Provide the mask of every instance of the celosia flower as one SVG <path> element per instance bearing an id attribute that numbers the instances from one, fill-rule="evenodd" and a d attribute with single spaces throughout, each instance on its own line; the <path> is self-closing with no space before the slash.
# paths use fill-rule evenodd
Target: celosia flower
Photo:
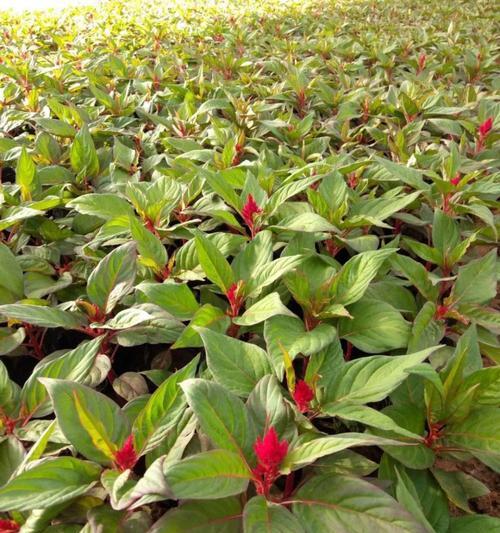
<path id="1" fill-rule="evenodd" d="M 20 530 L 20 526 L 15 521 L 11 520 L 4 520 L 0 519 L 0 533 L 14 533 L 19 531 Z"/>
<path id="2" fill-rule="evenodd" d="M 121 449 L 116 452 L 114 458 L 115 463 L 118 468 L 123 471 L 129 469 L 133 468 L 137 462 L 138 456 L 134 448 L 133 441 L 133 437 L 131 434 L 125 441 Z"/>
<path id="3" fill-rule="evenodd" d="M 450 181 L 451 184 L 455 186 L 458 185 L 461 180 L 461 176 L 460 173 L 457 173 L 454 178 L 453 177 Z"/>
<path id="4" fill-rule="evenodd" d="M 491 130 L 493 125 L 493 121 L 492 117 L 490 117 L 484 121 L 478 128 L 478 132 L 480 137 L 484 137 L 483 138 L 487 136 Z"/>
<path id="5" fill-rule="evenodd" d="M 492 129 L 493 125 L 493 121 L 492 117 L 490 117 L 478 126 L 478 137 L 476 141 L 476 153 L 480 152 L 484 149 L 485 145 L 485 140 L 488 135 Z"/>
<path id="6" fill-rule="evenodd" d="M 305 413 L 309 408 L 309 403 L 313 400 L 315 395 L 313 389 L 303 380 L 299 380 L 296 384 L 295 389 L 293 392 L 293 398 L 300 412 Z"/>
<path id="7" fill-rule="evenodd" d="M 238 316 L 242 303 L 243 305 L 244 298 L 239 292 L 243 285 L 243 281 L 241 280 L 236 283 L 232 284 L 227 291 L 226 296 L 229 302 L 230 306 L 230 316 L 234 317 Z"/>
<path id="8" fill-rule="evenodd" d="M 426 55 L 425 53 L 421 53 L 418 59 L 418 73 L 422 72 L 425 67 L 426 61 Z"/>
<path id="9" fill-rule="evenodd" d="M 257 468 L 253 469 L 254 480 L 258 494 L 268 495 L 270 488 L 277 477 L 279 477 L 279 466 L 287 454 L 288 450 L 288 442 L 285 440 L 280 441 L 274 427 L 270 427 L 262 439 L 258 437 L 254 445 L 254 450 L 258 460 Z"/>
<path id="10" fill-rule="evenodd" d="M 255 216 L 262 212 L 262 210 L 255 200 L 252 194 L 248 194 L 246 202 L 241 211 L 241 215 L 250 230 L 253 238 L 253 236 L 259 231 L 259 227 L 255 227 Z"/>

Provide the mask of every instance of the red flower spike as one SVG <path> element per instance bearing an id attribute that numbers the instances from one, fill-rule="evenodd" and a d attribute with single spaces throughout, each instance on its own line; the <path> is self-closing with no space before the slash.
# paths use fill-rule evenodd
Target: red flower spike
<path id="1" fill-rule="evenodd" d="M 457 173 L 454 178 L 451 179 L 450 182 L 452 185 L 457 186 L 461 180 L 461 176 L 460 173 Z"/>
<path id="2" fill-rule="evenodd" d="M 116 452 L 114 458 L 116 466 L 122 471 L 133 468 L 137 462 L 139 458 L 134 448 L 133 443 L 133 437 L 131 434 L 125 441 L 121 449 Z"/>
<path id="3" fill-rule="evenodd" d="M 300 412 L 303 413 L 307 412 L 309 409 L 309 403 L 313 400 L 315 395 L 313 389 L 303 380 L 299 380 L 296 384 L 295 389 L 293 392 L 293 398 Z"/>
<path id="4" fill-rule="evenodd" d="M 426 55 L 425 53 L 421 53 L 418 59 L 418 73 L 422 72 L 425 67 L 426 61 Z"/>
<path id="5" fill-rule="evenodd" d="M 436 319 L 440 320 L 443 319 L 448 312 L 449 311 L 449 307 L 445 305 L 438 305 L 436 311 L 435 315 Z"/>
<path id="6" fill-rule="evenodd" d="M 490 117 L 484 121 L 478 128 L 478 132 L 480 137 L 484 139 L 489 133 L 491 130 L 493 125 L 493 121 L 492 117 Z"/>
<path id="7" fill-rule="evenodd" d="M 248 194 L 246 202 L 241 211 L 241 215 L 249 229 L 251 230 L 252 238 L 259 230 L 259 228 L 255 228 L 254 224 L 254 220 L 255 216 L 262 212 L 262 210 L 255 200 L 252 194 Z"/>
<path id="8" fill-rule="evenodd" d="M 20 526 L 15 521 L 11 520 L 4 520 L 0 519 L 0 533 L 14 533 L 19 531 L 20 530 Z"/>
<path id="9" fill-rule="evenodd" d="M 278 468 L 288 451 L 288 442 L 285 440 L 280 441 L 274 427 L 271 427 L 262 439 L 258 438 L 257 439 L 254 445 L 254 449 L 261 467 L 266 470 L 272 470 Z"/>
<path id="10" fill-rule="evenodd" d="M 288 450 L 288 442 L 285 440 L 280 441 L 273 426 L 267 432 L 262 439 L 260 437 L 255 441 L 254 448 L 258 461 L 257 467 L 253 469 L 254 481 L 258 494 L 268 495 L 271 487 L 275 479 L 279 477 L 279 466 L 287 454 Z"/>
<path id="11" fill-rule="evenodd" d="M 227 313 L 232 317 L 238 316 L 239 312 L 244 300 L 244 298 L 239 292 L 243 285 L 243 281 L 241 280 L 230 286 L 226 294 L 228 300 L 230 305 L 230 311 Z"/>

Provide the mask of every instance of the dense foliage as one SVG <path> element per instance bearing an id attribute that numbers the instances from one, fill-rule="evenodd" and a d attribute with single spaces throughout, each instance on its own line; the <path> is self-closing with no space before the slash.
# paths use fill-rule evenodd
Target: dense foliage
<path id="1" fill-rule="evenodd" d="M 60 15 L 0 15 L 0 532 L 239 532 L 445 532 L 499 531 L 497 473 L 500 469 L 500 319 L 496 304 L 499 167 L 498 44 L 488 1 L 259 2 L 193 3 L 159 9 L 159 2 L 111 3 L 107 9 L 67 11 Z"/>

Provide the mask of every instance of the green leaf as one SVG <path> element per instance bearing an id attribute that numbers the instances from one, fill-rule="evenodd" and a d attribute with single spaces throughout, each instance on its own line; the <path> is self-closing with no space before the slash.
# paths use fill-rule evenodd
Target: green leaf
<path id="1" fill-rule="evenodd" d="M 270 358 L 279 379 L 281 379 L 284 371 L 283 348 L 287 351 L 292 358 L 301 353 L 305 355 L 311 355 L 318 352 L 332 343 L 336 336 L 336 331 L 334 327 L 326 323 L 322 323 L 311 331 L 306 331 L 304 324 L 300 319 L 294 317 L 282 316 L 276 316 L 266 320 L 264 327 L 264 336 Z"/>
<path id="2" fill-rule="evenodd" d="M 69 457 L 61 457 L 42 461 L 19 475 L 0 489 L 0 511 L 27 511 L 35 509 L 44 509 L 68 501 L 84 494 L 96 483 L 100 476 L 101 468 L 96 464 Z"/>
<path id="3" fill-rule="evenodd" d="M 492 250 L 482 258 L 474 260 L 459 268 L 457 279 L 453 288 L 450 298 L 453 303 L 461 305 L 466 304 L 486 304 L 496 296 L 496 292 L 497 276 L 496 272 L 497 264 L 497 250 Z"/>
<path id="4" fill-rule="evenodd" d="M 241 400 L 235 395 L 225 389 L 220 385 L 201 379 L 191 379 L 184 381 L 181 385 L 187 397 L 190 406 L 194 412 L 203 431 L 216 446 L 239 454 L 245 461 L 245 456 L 249 456 L 256 437 L 256 431 L 247 409 Z"/>
<path id="5" fill-rule="evenodd" d="M 6 484 L 12 475 L 23 461 L 25 454 L 25 450 L 23 444 L 13 436 L 9 436 L 0 442 L 0 487 Z"/>
<path id="6" fill-rule="evenodd" d="M 364 252 L 356 255 L 347 261 L 335 278 L 333 289 L 335 303 L 346 306 L 357 302 L 364 294 L 373 278 L 375 277 L 386 259 L 397 251 L 394 249 L 387 248 L 379 250 Z"/>
<path id="7" fill-rule="evenodd" d="M 211 501 L 198 501 L 186 502 L 164 514 L 162 518 L 150 529 L 148 533 L 241 533 L 241 514 L 242 516 L 241 504 L 238 498 L 234 497 L 223 499 L 219 499 Z"/>
<path id="8" fill-rule="evenodd" d="M 217 382 L 230 391 L 240 396 L 247 397 L 261 378 L 272 371 L 265 351 L 257 345 L 242 341 L 213 331 L 205 328 L 197 328 L 205 347 L 208 367 Z"/>
<path id="9" fill-rule="evenodd" d="M 75 173 L 84 178 L 92 178 L 98 175 L 99 171 L 99 161 L 92 137 L 86 125 L 84 125 L 76 135 L 71 146 L 70 153 L 70 158 L 71 166 Z"/>
<path id="10" fill-rule="evenodd" d="M 202 347 L 203 343 L 200 336 L 196 330 L 196 326 L 208 328 L 220 332 L 225 332 L 230 324 L 230 318 L 220 309 L 210 304 L 205 304 L 197 310 L 188 326 L 184 330 L 172 347 L 173 349 L 177 349 L 187 347 Z"/>
<path id="11" fill-rule="evenodd" d="M 255 496 L 248 501 L 244 509 L 243 518 L 244 533 L 260 533 L 264 532 L 281 533 L 304 533 L 305 530 L 295 516 L 284 506 L 267 501 L 263 496 Z"/>
<path id="12" fill-rule="evenodd" d="M 365 298 L 349 307 L 349 312 L 353 318 L 340 318 L 338 324 L 339 336 L 347 340 L 363 352 L 372 353 L 380 352 L 407 347 L 410 333 L 410 325 L 396 309 L 384 302 Z"/>
<path id="13" fill-rule="evenodd" d="M 281 315 L 295 317 L 294 313 L 287 308 L 282 302 L 278 292 L 272 292 L 259 300 L 245 311 L 240 317 L 233 318 L 233 322 L 241 326 L 248 326 L 260 323 L 274 316 Z"/>
<path id="14" fill-rule="evenodd" d="M 60 327 L 67 329 L 75 329 L 84 324 L 86 322 L 81 315 L 62 310 L 58 308 L 27 304 L 9 304 L 0 306 L 0 314 L 10 319 L 16 319 L 31 324 L 47 328 Z"/>
<path id="15" fill-rule="evenodd" d="M 242 460 L 241 456 L 227 450 L 221 449 L 206 452 L 191 456 L 166 468 L 165 475 L 167 482 L 177 499 L 213 499 L 222 498 L 238 494 L 246 490 L 251 473 L 247 464 Z"/>
<path id="16" fill-rule="evenodd" d="M 101 260 L 89 277 L 87 284 L 87 293 L 92 303 L 96 304 L 104 314 L 109 314 L 122 297 L 132 290 L 134 284 L 136 273 L 136 260 L 135 243 L 127 243 L 114 250 Z"/>
<path id="17" fill-rule="evenodd" d="M 54 358 L 45 358 L 35 367 L 30 376 L 23 386 L 20 399 L 23 410 L 32 417 L 42 417 L 52 412 L 52 407 L 49 400 L 46 388 L 39 382 L 38 378 L 43 377 L 65 379 L 79 383 L 83 383 L 86 378 L 93 367 L 101 346 L 102 336 L 98 338 L 82 343 L 74 349 Z"/>
<path id="18" fill-rule="evenodd" d="M 147 229 L 144 226 L 137 218 L 130 216 L 131 233 L 133 238 L 136 242 L 138 251 L 141 257 L 141 261 L 145 266 L 152 267 L 156 272 L 160 272 L 162 268 L 166 265 L 168 259 L 166 250 L 159 238 Z"/>
<path id="19" fill-rule="evenodd" d="M 194 376 L 198 362 L 198 358 L 194 358 L 190 363 L 167 378 L 150 397 L 144 407 L 140 412 L 134 422 L 132 430 L 134 437 L 134 444 L 136 452 L 141 455 L 150 451 L 159 445 L 178 420 L 184 411 L 187 403 L 179 384 L 183 381 Z"/>
<path id="20" fill-rule="evenodd" d="M 31 157 L 28 153 L 25 147 L 23 147 L 16 168 L 16 183 L 20 186 L 22 199 L 25 201 L 32 199 L 32 193 L 35 187 L 36 167 Z"/>
<path id="21" fill-rule="evenodd" d="M 440 347 L 433 347 L 409 355 L 391 356 L 378 355 L 360 358 L 345 364 L 337 373 L 329 384 L 323 409 L 328 412 L 335 412 L 336 406 L 353 404 L 358 405 L 381 401 L 400 385 L 408 377 L 408 370 L 422 362 Z"/>
<path id="22" fill-rule="evenodd" d="M 113 464 L 114 456 L 129 434 L 129 425 L 126 417 L 115 403 L 108 397 L 86 386 L 66 380 L 43 378 L 38 378 L 46 387 L 52 400 L 59 427 L 65 436 L 81 454 L 89 459 L 105 465 Z"/>
<path id="23" fill-rule="evenodd" d="M 276 281 L 290 271 L 297 267 L 306 257 L 299 255 L 295 255 L 293 256 L 289 256 L 281 257 L 265 265 L 249 279 L 245 288 L 246 295 L 249 297 L 254 297 L 258 296 L 262 289 Z"/>
<path id="24" fill-rule="evenodd" d="M 500 473 L 500 411 L 497 407 L 485 406 L 478 408 L 471 412 L 466 419 L 446 426 L 445 435 L 445 445 L 469 452 L 495 471 Z"/>
<path id="25" fill-rule="evenodd" d="M 312 478 L 303 485 L 293 497 L 292 509 L 304 526 L 307 532 L 314 533 L 321 531 L 334 531 L 359 532 L 374 531 L 388 533 L 423 533 L 427 530 L 392 498 L 379 488 L 365 481 L 347 476 L 337 476 L 333 479 L 329 476 L 318 476 Z"/>
<path id="26" fill-rule="evenodd" d="M 234 276 L 231 267 L 225 258 L 216 246 L 210 241 L 199 233 L 195 238 L 196 248 L 200 264 L 209 280 L 219 287 L 225 294 L 234 282 Z"/>
<path id="27" fill-rule="evenodd" d="M 274 427 L 278 434 L 291 440 L 296 435 L 296 430 L 293 422 L 295 415 L 292 408 L 288 402 L 285 402 L 281 387 L 274 375 L 265 375 L 259 382 L 253 390 L 248 398 L 246 405 L 250 415 L 254 421 L 259 433 L 265 434 L 270 427 Z"/>
<path id="28" fill-rule="evenodd" d="M 306 212 L 283 219 L 274 227 L 280 230 L 284 230 L 298 232 L 333 232 L 337 233 L 338 229 L 323 217 L 315 213 L 310 212 Z"/>
<path id="29" fill-rule="evenodd" d="M 0 243 L 0 263 L 2 266 L 2 272 L 3 274 L 0 278 L 0 288 L 4 288 L 13 294 L 18 300 L 24 297 L 24 288 L 23 273 L 21 268 L 17 262 L 15 256 L 5 244 Z"/>
<path id="30" fill-rule="evenodd" d="M 455 517 L 452 517 L 450 523 L 449 533 L 468 533 L 480 531 L 487 531 L 491 533 L 500 533 L 500 518 L 492 517 L 493 516 L 475 514 L 475 515 Z"/>
<path id="31" fill-rule="evenodd" d="M 128 202 L 119 196 L 114 194 L 96 193 L 89 193 L 78 197 L 70 201 L 67 205 L 67 207 L 74 209 L 79 213 L 98 217 L 107 220 L 112 220 L 121 217 L 128 217 L 133 214 L 132 208 Z"/>
<path id="32" fill-rule="evenodd" d="M 360 405 L 339 404 L 331 409 L 325 410 L 329 415 L 338 417 L 346 420 L 359 422 L 367 426 L 389 431 L 402 436 L 419 441 L 423 440 L 421 436 L 405 429 L 397 424 L 393 419 L 381 412 L 366 406 Z"/>
<path id="33" fill-rule="evenodd" d="M 432 240 L 434 247 L 440 251 L 442 257 L 446 258 L 452 249 L 460 243 L 460 231 L 453 218 L 452 218 L 439 209 L 436 209 L 432 226 Z"/>
<path id="34" fill-rule="evenodd" d="M 435 467 L 432 472 L 438 483 L 452 503 L 459 508 L 466 512 L 472 512 L 468 503 L 468 499 L 484 496 L 490 492 L 488 487 L 473 477 L 459 471 L 446 471 Z"/>
<path id="35" fill-rule="evenodd" d="M 161 307 L 180 320 L 191 320 L 200 307 L 192 291 L 187 284 L 183 284 L 177 283 L 171 280 L 167 280 L 161 284 L 157 283 L 144 282 L 135 287 L 146 296 L 148 301 Z"/>
<path id="36" fill-rule="evenodd" d="M 280 468 L 281 474 L 287 474 L 310 464 L 318 459 L 352 447 L 359 446 L 379 445 L 388 444 L 401 444 L 398 442 L 369 434 L 353 433 L 355 432 L 321 437 L 317 438 L 295 446 L 291 449 L 285 458 Z"/>

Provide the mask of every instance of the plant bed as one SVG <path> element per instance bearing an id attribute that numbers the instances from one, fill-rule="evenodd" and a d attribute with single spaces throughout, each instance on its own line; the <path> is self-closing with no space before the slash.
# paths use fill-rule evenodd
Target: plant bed
<path id="1" fill-rule="evenodd" d="M 325 2 L 265 2 L 159 6 L 154 2 L 108 3 L 98 12 L 89 7 L 50 14 L 0 14 L 0 532 L 201 531 L 206 532 L 466 532 L 498 527 L 498 474 L 500 464 L 498 264 L 497 260 L 499 175 L 497 46 L 487 2 Z"/>

